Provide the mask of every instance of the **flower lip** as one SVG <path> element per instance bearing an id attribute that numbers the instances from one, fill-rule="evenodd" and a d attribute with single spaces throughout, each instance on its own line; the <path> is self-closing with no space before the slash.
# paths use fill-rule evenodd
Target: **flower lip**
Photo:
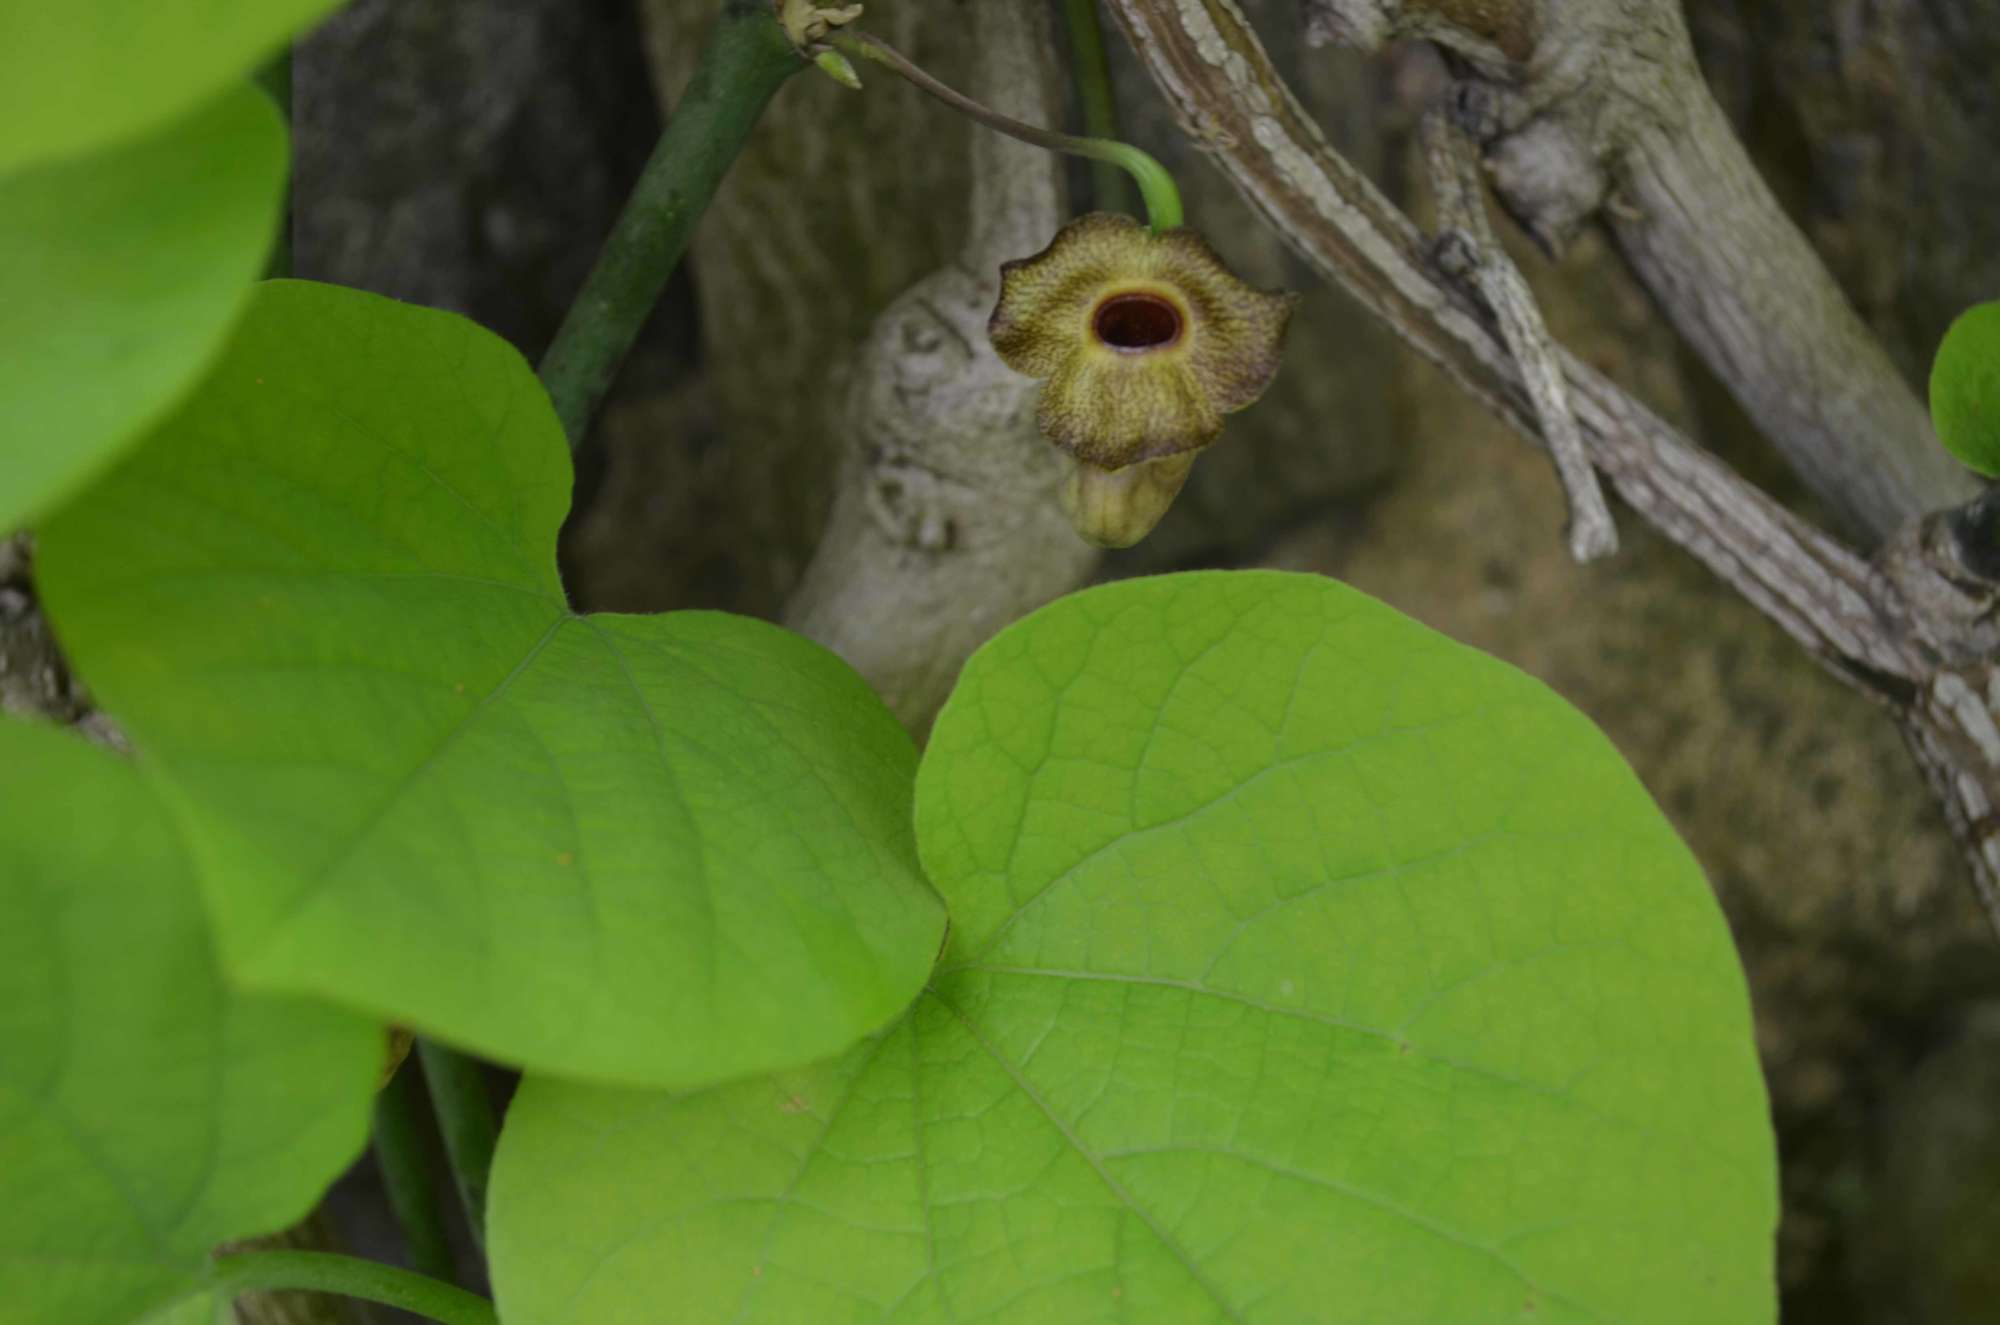
<path id="1" fill-rule="evenodd" d="M 1125 354 L 1140 354 L 1169 347 L 1179 342 L 1185 334 L 1185 321 L 1180 309 L 1170 300 L 1151 293 L 1125 291 L 1113 293 L 1099 302 L 1091 314 L 1091 327 L 1095 338 L 1110 349 Z"/>
<path id="2" fill-rule="evenodd" d="M 1094 212 L 1066 224 L 1041 253 L 1002 265 L 1000 295 L 987 325 L 991 345 L 1002 361 L 1017 372 L 1044 380 L 1035 415 L 1042 435 L 1078 463 L 1112 477 L 1133 466 L 1198 453 L 1218 438 L 1226 415 L 1254 403 L 1275 374 L 1295 296 L 1251 288 L 1231 274 L 1199 234 L 1181 227 L 1153 235 L 1128 216 Z M 1162 513 L 1171 497 L 1164 483 L 1127 476 L 1111 487 L 1086 474 L 1075 496 L 1084 523 L 1107 536 L 1115 522 L 1122 537 L 1142 495 Z"/>

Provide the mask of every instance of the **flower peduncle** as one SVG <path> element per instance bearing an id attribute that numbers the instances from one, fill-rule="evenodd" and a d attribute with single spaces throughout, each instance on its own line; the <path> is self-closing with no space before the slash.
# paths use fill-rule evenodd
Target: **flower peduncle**
<path id="1" fill-rule="evenodd" d="M 1128 172 L 1138 187 L 1147 212 L 1150 229 L 1157 234 L 1180 226 L 1184 220 L 1180 196 L 1172 177 L 1156 159 L 1136 146 L 1109 139 L 1079 137 L 1047 130 L 1001 114 L 943 84 L 878 37 L 850 29 L 837 29 L 829 34 L 830 44 L 844 53 L 885 66 L 936 99 L 996 131 L 1039 147 L 1112 164 Z"/>

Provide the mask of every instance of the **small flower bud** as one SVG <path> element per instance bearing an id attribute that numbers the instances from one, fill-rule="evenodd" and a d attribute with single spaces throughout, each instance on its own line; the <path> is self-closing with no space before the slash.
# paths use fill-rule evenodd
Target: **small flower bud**
<path id="1" fill-rule="evenodd" d="M 1107 548 L 1132 547 L 1150 533 L 1166 513 L 1184 485 L 1195 459 L 1193 452 L 1144 461 L 1109 472 L 1085 461 L 1072 460 L 1060 494 L 1063 509 L 1080 537 L 1094 545 Z"/>

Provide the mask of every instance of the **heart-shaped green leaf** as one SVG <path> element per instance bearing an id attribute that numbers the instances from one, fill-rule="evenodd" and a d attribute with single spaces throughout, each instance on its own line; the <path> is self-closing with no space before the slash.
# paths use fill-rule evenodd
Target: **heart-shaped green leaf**
<path id="1" fill-rule="evenodd" d="M 276 111 L 257 90 L 243 85 L 146 138 L 117 148 L 0 178 L 0 485 L 0 536 L 41 512 L 105 464 L 184 395 L 217 352 L 248 299 L 273 238 L 286 175 L 286 136 Z M 42 5 L 22 5 L 22 12 L 57 13 Z"/>
<path id="2" fill-rule="evenodd" d="M 921 986 L 942 934 L 942 907 L 921 878 L 909 820 L 915 753 L 907 736 L 854 672 L 819 646 L 757 621 L 698 611 L 650 617 L 572 615 L 562 598 L 553 547 L 571 488 L 568 452 L 547 397 L 518 353 L 465 319 L 335 287 L 284 281 L 263 286 L 225 357 L 191 401 L 142 448 L 43 529 L 38 566 L 49 612 L 84 676 L 180 796 L 228 966 L 246 984 L 343 1000 L 513 1062 L 605 1080 L 686 1086 L 835 1053 L 893 1017 Z"/>
<path id="3" fill-rule="evenodd" d="M 146 0 L 70 0 L 62 5 L 14 0 L 0 7 L 0 125 L 0 176 L 26 166 L 112 145 L 149 132 L 212 98 L 279 49 L 288 38 L 338 6 L 341 0 L 203 0 L 195 6 Z"/>
<path id="4" fill-rule="evenodd" d="M 220 980 L 194 879 L 170 823 L 133 767 L 70 733 L 0 719 L 0 1154 L 0 1317 L 17 1325 L 126 1325 L 190 1292 L 216 1242 L 275 1230 L 302 1216 L 363 1145 L 384 1045 L 380 1027 L 320 1004 L 234 994 Z M 183 1306 L 166 1320 L 202 1320 L 198 1306 Z"/>
<path id="5" fill-rule="evenodd" d="M 1971 307 L 1952 324 L 1938 350 L 1930 381 L 1931 413 L 1940 440 L 1964 465 L 1987 477 L 2000 477 L 2000 301 Z"/>
<path id="6" fill-rule="evenodd" d="M 1586 720 L 1533 680 L 1334 583 L 1310 577 L 1244 572 L 1118 583 L 1064 600 L 1005 632 L 973 658 L 936 727 L 918 782 L 922 857 L 953 912 L 952 942 L 928 990 L 901 1024 L 832 1063 L 692 1094 L 643 1094 L 531 1078 L 514 1101 L 500 1147 L 490 1213 L 495 1287 L 508 1325 L 637 1325 L 670 1300 L 687 1319 L 751 1322 L 1590 1322 L 1724 1325 L 1773 1319 L 1774 1151 L 1740 968 L 1701 873 L 1618 755 Z"/>

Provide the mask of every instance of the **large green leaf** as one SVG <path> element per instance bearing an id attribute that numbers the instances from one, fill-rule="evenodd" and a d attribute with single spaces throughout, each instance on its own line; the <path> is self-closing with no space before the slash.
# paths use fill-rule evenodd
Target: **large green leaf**
<path id="1" fill-rule="evenodd" d="M 183 114 L 241 78 L 294 34 L 339 5 L 339 0 L 201 0 L 194 4 L 144 0 L 10 0 L 0 7 L 0 125 L 0 173 L 114 144 L 148 132 Z"/>
<path id="2" fill-rule="evenodd" d="M 1930 402 L 1935 428 L 1944 446 L 1965 465 L 1988 477 L 2000 477 L 2000 301 L 1976 305 L 1956 319 L 1940 345 L 1930 378 Z"/>
<path id="3" fill-rule="evenodd" d="M 95 471 L 169 409 L 216 354 L 247 299 L 272 241 L 286 176 L 285 131 L 270 101 L 248 85 L 231 90 L 152 136 L 118 148 L 0 178 L 0 536 L 39 513 Z M 42 5 L 21 5 L 22 12 L 59 13 Z"/>
<path id="4" fill-rule="evenodd" d="M 571 484 L 567 449 L 547 397 L 518 353 L 465 319 L 330 286 L 283 281 L 263 287 L 221 365 L 153 439 L 43 529 L 38 565 L 50 614 L 83 674 L 181 798 L 230 970 L 248 985 L 341 999 L 513 1062 L 624 1083 L 692 1085 L 835 1053 L 892 1018 L 921 986 L 942 934 L 942 908 L 918 868 L 909 817 L 915 750 L 860 678 L 830 653 L 770 625 L 715 613 L 576 617 L 565 607 L 553 550 Z"/>
<path id="5" fill-rule="evenodd" d="M 1725 929 L 1698 869 L 1616 753 L 1585 719 L 1531 679 L 1324 579 L 1251 572 L 1120 583 L 1063 601 L 1004 633 L 973 658 L 937 726 L 918 781 L 922 857 L 953 911 L 952 940 L 929 989 L 902 1023 L 832 1063 L 692 1094 L 648 1094 L 529 1079 L 502 1136 L 491 1207 L 494 1280 L 508 1325 L 615 1325 L 675 1318 L 748 1322 L 1499 1322 L 1751 1323 L 1773 1319 L 1774 1158 L 1743 982 Z"/>
<path id="6" fill-rule="evenodd" d="M 171 826 L 134 769 L 70 733 L 0 719 L 0 1154 L 0 1317 L 15 1325 L 125 1325 L 195 1289 L 210 1249 L 222 1240 L 272 1231 L 301 1217 L 364 1144 L 384 1044 L 379 1026 L 319 1004 L 234 994 L 221 983 L 191 872 Z M 198 1306 L 182 1306 L 166 1320 L 201 1319 Z"/>

